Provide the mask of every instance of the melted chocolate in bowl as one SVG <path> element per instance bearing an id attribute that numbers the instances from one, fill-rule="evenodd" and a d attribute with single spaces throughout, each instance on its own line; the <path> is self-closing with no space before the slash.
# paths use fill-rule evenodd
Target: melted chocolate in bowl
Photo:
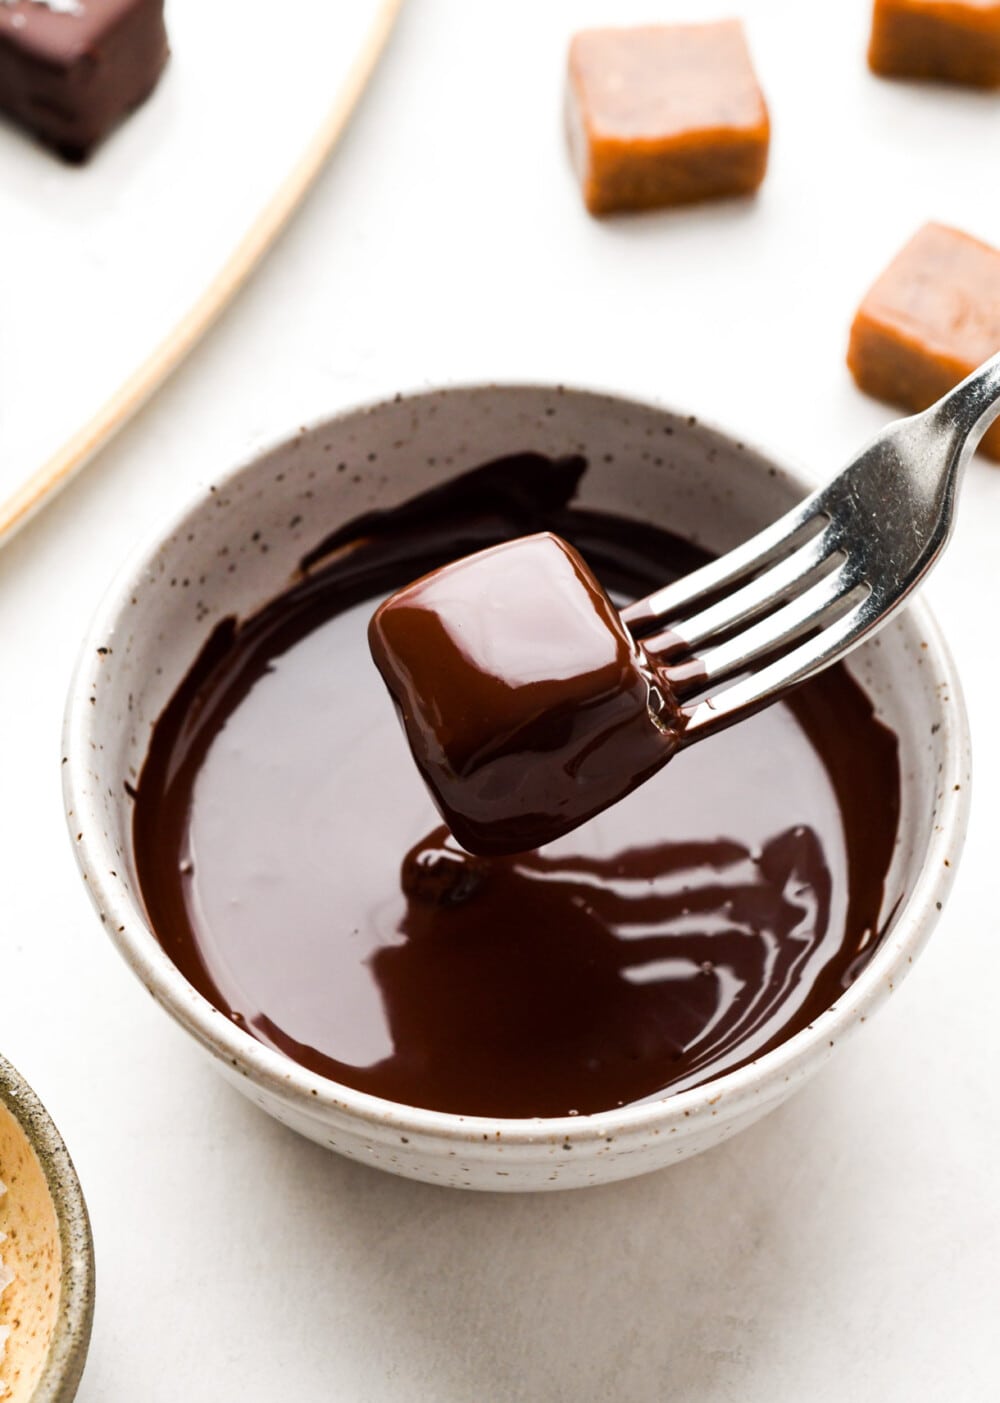
<path id="1" fill-rule="evenodd" d="M 451 559 L 513 536 L 550 529 L 574 544 L 618 603 L 650 591 L 705 559 L 697 550 L 657 527 L 572 507 L 584 463 L 522 455 L 469 473 L 390 512 L 369 514 L 339 531 L 303 562 L 303 579 L 250 620 L 221 624 L 155 727 L 135 806 L 136 861 L 148 915 L 166 951 L 195 988 L 261 1041 L 323 1076 L 396 1102 L 465 1114 L 514 1117 L 593 1113 L 691 1087 L 753 1059 L 801 1029 L 835 1001 L 873 952 L 885 922 L 884 887 L 896 837 L 900 786 L 896 737 L 876 720 L 865 694 L 839 666 L 756 718 L 683 754 L 625 800 L 542 851 L 488 860 L 466 856 L 440 825 L 368 653 L 365 631 L 374 608 L 391 590 Z"/>

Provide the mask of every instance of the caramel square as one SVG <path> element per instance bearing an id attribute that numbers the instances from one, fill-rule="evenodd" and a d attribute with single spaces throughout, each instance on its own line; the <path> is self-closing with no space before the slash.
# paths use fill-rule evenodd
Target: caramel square
<path id="1" fill-rule="evenodd" d="M 587 208 L 594 214 L 672 206 L 753 192 L 766 174 L 770 134 L 768 110 L 754 70 L 741 23 L 736 20 L 697 25 L 671 25 L 583 31 L 572 39 L 569 54 L 567 114 L 571 150 Z"/>
<path id="2" fill-rule="evenodd" d="M 933 223 L 923 227 L 888 266 L 865 297 L 853 320 L 847 362 L 859 388 L 876 397 L 915 412 L 927 408 L 1000 348 L 1000 251 L 958 230 Z M 986 434 L 981 447 L 989 456 L 1000 459 L 1000 425 Z"/>
<path id="3" fill-rule="evenodd" d="M 879 75 L 923 79 L 933 79 L 984 87 L 1000 87 L 1000 0 L 875 0 L 869 55 L 869 67 Z"/>

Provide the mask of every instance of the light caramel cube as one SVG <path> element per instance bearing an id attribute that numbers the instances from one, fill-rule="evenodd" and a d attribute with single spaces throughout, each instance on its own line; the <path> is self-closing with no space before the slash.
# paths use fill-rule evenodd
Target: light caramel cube
<path id="1" fill-rule="evenodd" d="M 948 81 L 982 87 L 1000 86 L 1000 0 L 875 0 L 868 65 L 879 75 Z"/>
<path id="2" fill-rule="evenodd" d="M 767 107 L 753 68 L 741 23 L 735 20 L 716 23 L 594 30 L 577 33 L 570 46 L 567 103 L 570 144 L 587 208 L 594 214 L 677 205 L 752 192 L 762 183 L 767 167 L 770 131 Z"/>
<path id="3" fill-rule="evenodd" d="M 1000 349 L 1000 251 L 956 229 L 929 223 L 908 243 L 868 291 L 853 320 L 847 362 L 859 387 L 874 396 L 912 411 L 924 410 Z M 1000 425 L 986 434 L 981 448 L 991 456 L 1000 460 Z"/>

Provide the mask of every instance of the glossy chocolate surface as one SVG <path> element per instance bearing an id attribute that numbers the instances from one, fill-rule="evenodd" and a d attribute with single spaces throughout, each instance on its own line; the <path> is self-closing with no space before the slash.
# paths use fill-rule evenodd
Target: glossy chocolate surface
<path id="1" fill-rule="evenodd" d="M 0 111 L 21 124 L 70 161 L 84 161 L 96 144 L 153 90 L 169 54 L 162 0 L 0 0 Z"/>
<path id="2" fill-rule="evenodd" d="M 441 827 L 367 652 L 366 630 L 374 605 L 396 587 L 464 553 L 538 530 L 551 530 L 577 546 L 618 605 L 705 558 L 658 527 L 588 512 L 571 504 L 584 463 L 523 456 L 467 475 L 392 512 L 375 512 L 339 530 L 310 556 L 303 580 L 249 621 L 221 625 L 155 728 L 135 807 L 136 858 L 144 901 L 165 950 L 200 992 L 257 1039 L 330 1079 L 391 1100 L 460 1113 L 510 1117 L 595 1112 L 696 1085 L 777 1045 L 830 1006 L 871 955 L 885 924 L 884 885 L 897 831 L 899 784 L 896 738 L 874 719 L 869 701 L 843 668 L 834 668 L 781 704 L 675 759 L 628 798 L 539 853 L 503 858 L 469 857 Z"/>
<path id="3" fill-rule="evenodd" d="M 668 684 L 627 631 L 615 607 L 577 551 L 551 533 L 538 533 L 495 546 L 432 572 L 392 595 L 375 613 L 368 634 L 373 657 L 396 704 L 414 759 L 453 835 L 471 853 L 494 855 L 526 852 L 554 841 L 623 797 L 668 760 L 676 750 L 679 713 Z"/>

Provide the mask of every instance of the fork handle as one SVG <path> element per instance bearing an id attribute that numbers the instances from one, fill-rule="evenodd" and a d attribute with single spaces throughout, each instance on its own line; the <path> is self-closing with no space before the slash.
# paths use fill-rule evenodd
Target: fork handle
<path id="1" fill-rule="evenodd" d="M 1000 415 L 1000 352 L 985 362 L 956 387 L 936 403 L 931 412 L 941 425 L 951 427 L 967 445 L 967 457 L 971 455 L 991 425 Z"/>

